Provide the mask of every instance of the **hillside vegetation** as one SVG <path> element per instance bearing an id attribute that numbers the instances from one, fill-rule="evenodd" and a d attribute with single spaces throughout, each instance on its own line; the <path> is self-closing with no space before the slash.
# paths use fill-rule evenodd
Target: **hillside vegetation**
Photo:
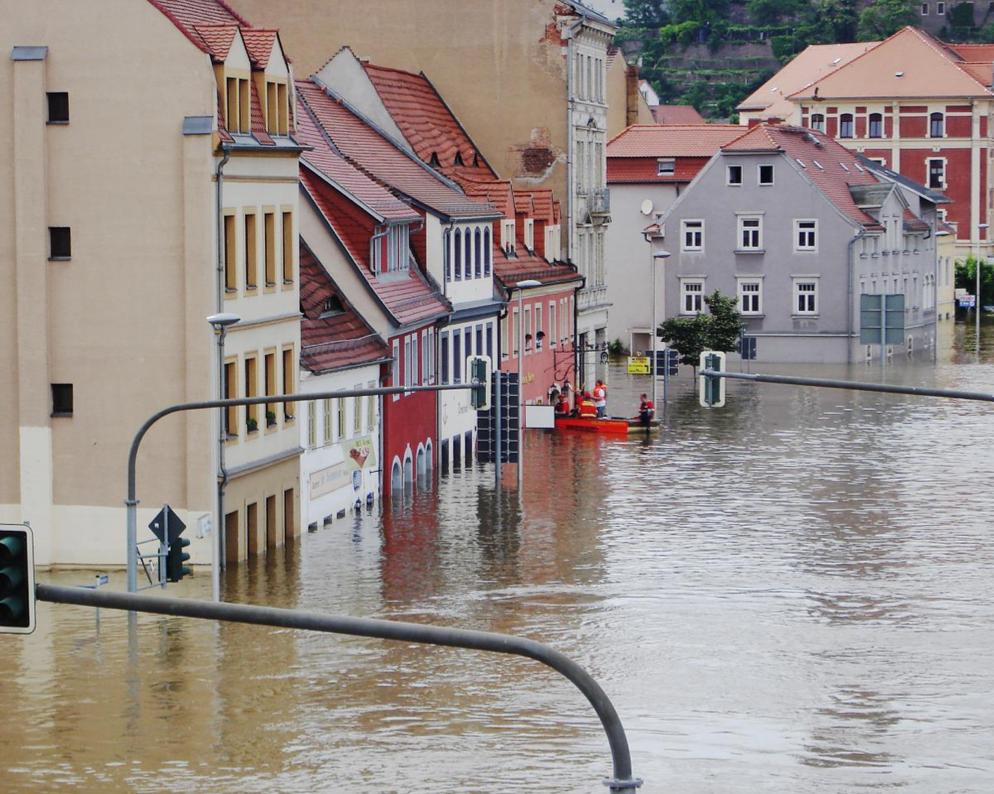
<path id="1" fill-rule="evenodd" d="M 708 119 L 734 119 L 736 105 L 796 54 L 808 45 L 883 39 L 905 25 L 921 23 L 921 3 L 904 0 L 625 0 L 626 15 L 616 40 L 629 60 L 638 59 L 642 76 L 652 84 L 663 103 L 692 104 Z M 975 19 L 974 3 L 949 2 L 936 34 L 946 41 L 994 41 L 994 18 Z"/>

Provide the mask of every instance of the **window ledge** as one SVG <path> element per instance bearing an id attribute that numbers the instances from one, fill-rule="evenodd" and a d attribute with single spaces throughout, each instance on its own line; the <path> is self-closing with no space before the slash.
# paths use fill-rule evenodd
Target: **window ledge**
<path id="1" fill-rule="evenodd" d="M 245 288 L 245 292 L 248 293 L 256 293 L 258 290 L 258 285 L 247 285 Z"/>
<path id="2" fill-rule="evenodd" d="M 734 254 L 739 255 L 762 255 L 766 252 L 764 248 L 760 248 L 758 249 L 734 249 Z"/>
<path id="3" fill-rule="evenodd" d="M 72 417 L 74 412 L 70 411 L 68 412 L 53 412 L 49 415 L 54 418 L 63 417 Z"/>
<path id="4" fill-rule="evenodd" d="M 237 288 L 225 287 L 225 294 L 229 295 L 233 295 L 237 293 Z"/>
<path id="5" fill-rule="evenodd" d="M 46 123 L 47 126 L 68 126 L 70 122 L 67 120 L 48 120 Z"/>
<path id="6" fill-rule="evenodd" d="M 808 314 L 802 314 L 794 313 L 790 316 L 795 319 L 816 319 L 820 316 L 818 313 Z"/>
<path id="7" fill-rule="evenodd" d="M 277 282 L 273 281 L 273 282 L 268 281 L 264 284 L 267 289 L 271 289 L 275 287 Z"/>
<path id="8" fill-rule="evenodd" d="M 765 313 L 754 313 L 740 312 L 740 315 L 745 319 L 761 319 L 766 317 Z"/>
<path id="9" fill-rule="evenodd" d="M 283 279 L 282 283 L 284 287 L 285 286 L 292 286 L 295 282 L 291 279 Z"/>
<path id="10" fill-rule="evenodd" d="M 54 262 L 60 262 L 71 261 L 71 256 L 49 256 L 47 261 Z"/>

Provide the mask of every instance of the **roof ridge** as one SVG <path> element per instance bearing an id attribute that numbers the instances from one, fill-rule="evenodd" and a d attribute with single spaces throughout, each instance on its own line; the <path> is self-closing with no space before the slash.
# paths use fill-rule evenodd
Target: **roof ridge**
<path id="1" fill-rule="evenodd" d="M 408 151 L 376 124 L 361 113 L 343 98 L 339 96 L 329 87 L 320 80 L 316 75 L 312 75 L 310 81 L 326 94 L 332 101 L 336 102 L 365 125 L 374 131 L 400 153 L 443 184 L 457 192 L 465 195 L 458 184 L 436 171 L 414 154 Z"/>
<path id="2" fill-rule="evenodd" d="M 898 34 L 896 33 L 889 38 L 876 41 L 866 42 L 867 48 L 860 54 L 845 63 L 840 63 L 833 69 L 808 82 L 784 98 L 789 99 L 794 97 L 802 91 L 823 80 L 854 63 L 878 48 L 881 44 Z"/>

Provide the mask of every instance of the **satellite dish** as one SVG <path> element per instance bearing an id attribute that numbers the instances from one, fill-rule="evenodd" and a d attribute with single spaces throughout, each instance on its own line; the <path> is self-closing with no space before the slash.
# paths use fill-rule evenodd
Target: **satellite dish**
<path id="1" fill-rule="evenodd" d="M 645 199 L 641 204 L 641 213 L 646 216 L 648 216 L 652 213 L 653 207 L 653 202 L 649 199 Z"/>

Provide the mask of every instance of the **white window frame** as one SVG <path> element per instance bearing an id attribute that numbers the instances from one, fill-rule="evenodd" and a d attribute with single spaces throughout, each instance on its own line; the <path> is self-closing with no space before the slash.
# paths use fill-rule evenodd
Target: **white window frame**
<path id="1" fill-rule="evenodd" d="M 847 140 L 855 138 L 855 114 L 850 112 L 845 113 L 840 113 L 838 117 L 838 138 Z M 849 131 L 850 135 L 843 135 L 843 117 L 848 117 Z"/>
<path id="2" fill-rule="evenodd" d="M 737 291 L 739 312 L 744 316 L 759 316 L 763 314 L 763 276 L 739 276 L 737 279 Z M 746 309 L 744 298 L 747 295 L 755 298 L 756 307 L 753 309 Z M 747 290 L 743 288 L 747 285 L 751 286 L 754 285 L 758 288 L 755 290 Z"/>
<path id="3" fill-rule="evenodd" d="M 671 157 L 669 158 L 657 158 L 657 176 L 671 176 L 675 175 L 676 159 Z"/>
<path id="4" fill-rule="evenodd" d="M 400 350 L 400 340 L 396 338 L 392 340 L 392 371 L 391 386 L 398 387 L 402 385 L 400 382 L 401 373 Z M 400 395 L 396 393 L 392 395 L 392 401 L 399 401 Z"/>
<path id="5" fill-rule="evenodd" d="M 705 223 L 704 219 L 681 219 L 681 252 L 700 252 L 704 250 L 704 243 Z M 695 243 L 688 243 L 688 236 L 695 235 L 700 239 Z M 695 223 L 695 227 L 690 225 Z"/>
<path id="6" fill-rule="evenodd" d="M 947 158 L 941 157 L 927 157 L 925 164 L 926 164 L 925 185 L 931 189 L 936 190 L 944 190 L 948 185 L 947 162 Z M 933 186 L 931 183 L 932 162 L 939 162 L 942 164 L 941 185 Z"/>
<path id="7" fill-rule="evenodd" d="M 705 294 L 705 289 L 706 279 L 703 277 L 680 277 L 680 299 L 679 314 L 684 315 L 695 315 L 703 313 L 705 307 L 703 299 Z M 688 308 L 688 297 L 694 305 L 692 308 Z"/>
<path id="8" fill-rule="evenodd" d="M 797 316 L 809 317 L 818 316 L 819 312 L 819 288 L 820 276 L 808 276 L 801 275 L 797 276 L 792 276 L 792 315 Z M 802 308 L 800 304 L 800 297 L 803 295 L 809 295 L 813 296 L 812 304 L 811 308 Z M 801 286 L 811 284 L 815 288 L 811 291 L 805 290 L 802 293 Z"/>
<path id="9" fill-rule="evenodd" d="M 921 2 L 921 16 L 929 16 L 929 2 Z"/>
<path id="10" fill-rule="evenodd" d="M 937 140 L 947 137 L 947 119 L 945 111 L 937 111 L 930 110 L 927 117 L 928 131 L 927 137 L 930 139 Z M 934 115 L 941 115 L 941 127 L 942 133 L 939 135 L 932 135 L 933 127 L 932 127 Z"/>
<path id="11" fill-rule="evenodd" d="M 548 311 L 547 322 L 549 329 L 547 333 L 547 337 L 550 341 L 549 342 L 550 347 L 556 347 L 558 338 L 558 328 L 556 324 L 556 301 L 549 301 L 548 306 Z"/>
<path id="12" fill-rule="evenodd" d="M 763 163 L 758 165 L 757 166 L 757 184 L 760 186 L 774 186 L 775 182 L 775 170 L 773 164 L 767 163 Z M 770 181 L 762 181 L 762 173 L 764 168 L 770 168 Z"/>
<path id="13" fill-rule="evenodd" d="M 524 221 L 524 241 L 526 249 L 531 252 L 535 250 L 534 239 L 534 220 L 530 218 L 526 218 Z"/>
<path id="14" fill-rule="evenodd" d="M 738 164 L 726 165 L 726 186 L 740 186 L 744 183 L 743 174 L 743 166 Z M 731 177 L 732 169 L 738 169 L 738 181 L 733 181 Z"/>
<path id="15" fill-rule="evenodd" d="M 752 213 L 743 213 L 737 215 L 736 247 L 736 252 L 763 252 L 763 218 L 762 214 Z M 756 245 L 746 245 L 744 235 L 748 227 L 749 232 L 756 231 Z M 745 226 L 748 221 L 757 221 L 758 223 L 755 229 Z"/>
<path id="16" fill-rule="evenodd" d="M 941 16 L 945 16 L 945 2 L 936 2 L 936 15 Z"/>
<path id="17" fill-rule="evenodd" d="M 794 219 L 793 224 L 794 233 L 793 238 L 793 250 L 798 253 L 805 252 L 818 252 L 818 219 L 803 218 L 801 219 Z M 802 235 L 811 238 L 806 242 L 802 242 Z M 810 227 L 806 226 L 802 227 L 802 225 L 813 224 Z"/>

